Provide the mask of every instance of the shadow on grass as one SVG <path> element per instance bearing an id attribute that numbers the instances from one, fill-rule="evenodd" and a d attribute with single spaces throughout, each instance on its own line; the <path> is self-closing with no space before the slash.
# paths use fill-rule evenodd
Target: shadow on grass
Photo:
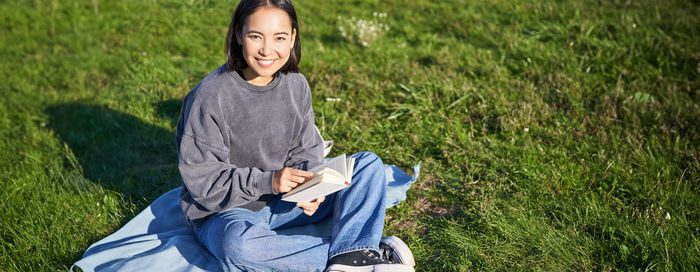
<path id="1" fill-rule="evenodd" d="M 178 121 L 182 103 L 182 99 L 168 99 L 170 100 L 161 101 L 156 105 L 158 117 L 162 119 L 168 120 L 171 125 L 174 129 Z M 173 148 L 174 146 L 174 137 L 173 140 Z M 172 135 L 174 136 L 174 132 Z"/>
<path id="2" fill-rule="evenodd" d="M 44 111 L 50 115 L 50 126 L 62 140 L 67 143 L 82 167 L 86 177 L 107 189 L 118 192 L 135 204 L 137 211 L 141 211 L 164 193 L 181 185 L 177 165 L 177 155 L 174 140 L 174 132 L 149 124 L 133 116 L 112 110 L 103 106 L 75 103 L 50 106 Z M 176 192 L 173 199 L 173 194 L 166 200 L 172 203 L 162 203 L 151 207 L 152 220 L 140 222 L 148 225 L 148 234 L 157 234 L 157 240 L 166 240 L 171 238 L 172 233 L 161 237 L 162 228 L 175 228 L 171 224 L 177 220 L 178 215 L 182 215 L 176 200 L 180 192 Z M 183 222 L 179 229 L 182 241 L 175 239 L 174 246 L 188 262 L 193 263 L 202 256 L 187 243 L 195 233 L 187 230 L 187 225 Z M 173 100 L 160 101 L 157 106 L 159 117 L 170 121 L 173 128 L 178 119 L 181 100 Z M 127 244 L 133 237 L 126 238 L 102 244 L 93 249 L 93 253 Z M 97 267 L 109 270 L 110 265 L 119 265 L 125 256 L 113 256 L 112 260 L 107 259 Z M 139 254 L 144 255 L 154 254 L 158 251 L 147 251 Z M 127 216 L 120 226 L 133 218 Z M 76 262 L 78 258 L 70 260 L 70 263 Z M 157 243 L 153 240 L 143 242 Z"/>
<path id="3" fill-rule="evenodd" d="M 133 116 L 112 110 L 103 106 L 75 103 L 67 103 L 49 107 L 44 111 L 50 115 L 50 126 L 62 140 L 66 142 L 80 163 L 86 177 L 107 189 L 121 193 L 126 200 L 135 204 L 139 210 L 146 206 L 161 194 L 180 185 L 174 139 L 174 132 L 147 123 Z M 159 114 L 175 123 L 180 109 L 174 110 L 174 105 L 181 102 L 168 100 L 158 104 Z"/>

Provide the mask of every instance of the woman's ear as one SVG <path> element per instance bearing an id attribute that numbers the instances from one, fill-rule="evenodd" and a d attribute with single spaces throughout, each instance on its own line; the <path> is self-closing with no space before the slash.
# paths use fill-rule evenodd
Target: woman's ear
<path id="1" fill-rule="evenodd" d="M 294 28 L 293 27 L 291 35 L 292 37 L 291 41 L 291 45 L 290 49 L 294 49 L 293 48 L 295 44 L 296 34 L 296 29 Z"/>

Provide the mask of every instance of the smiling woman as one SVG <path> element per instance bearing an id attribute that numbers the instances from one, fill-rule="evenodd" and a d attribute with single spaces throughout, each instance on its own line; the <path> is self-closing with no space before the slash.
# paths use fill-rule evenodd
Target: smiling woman
<path id="1" fill-rule="evenodd" d="M 271 82 L 274 75 L 289 59 L 296 37 L 296 29 L 292 27 L 292 24 L 285 12 L 277 8 L 265 7 L 259 9 L 248 17 L 243 27 L 240 32 L 236 31 L 236 39 L 238 44 L 242 45 L 242 51 L 245 62 L 252 64 L 243 70 L 246 80 L 256 85 L 266 85 Z"/>
<path id="2" fill-rule="evenodd" d="M 242 71 L 243 75 L 247 81 L 255 85 L 262 86 L 269 84 L 278 70 L 283 73 L 292 72 L 299 72 L 298 65 L 301 54 L 301 50 L 296 13 L 289 2 L 288 6 L 283 0 L 278 7 L 266 5 L 261 7 L 253 5 L 240 5 L 235 12 L 230 25 L 226 39 L 227 64 L 230 70 Z"/>
<path id="3" fill-rule="evenodd" d="M 183 184 L 180 203 L 186 218 L 196 232 L 200 243 L 218 259 L 220 267 L 228 271 L 250 270 L 261 271 L 414 271 L 411 250 L 397 238 L 382 238 L 385 217 L 386 179 L 382 161 L 376 154 L 364 152 L 351 155 L 355 162 L 351 185 L 338 192 L 306 202 L 295 203 L 282 201 L 281 196 L 309 180 L 315 174 L 307 171 L 323 162 L 323 141 L 315 125 L 309 84 L 297 68 L 300 55 L 299 30 L 295 11 L 290 1 L 243 0 L 236 9 L 227 34 L 227 65 L 221 66 L 201 81 L 184 99 L 176 133 L 179 169 Z M 275 231 L 295 227 L 316 225 L 328 218 L 332 223 L 331 235 L 280 235 Z"/>

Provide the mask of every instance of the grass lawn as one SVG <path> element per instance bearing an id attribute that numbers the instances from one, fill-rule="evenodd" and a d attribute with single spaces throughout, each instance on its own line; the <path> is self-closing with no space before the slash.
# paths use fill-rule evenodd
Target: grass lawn
<path id="1" fill-rule="evenodd" d="M 402 237 L 413 250 L 420 271 L 566 270 L 579 271 L 697 271 L 700 266 L 700 7 L 699 1 L 607 0 L 591 1 L 517 0 L 432 1 L 428 0 L 344 1 L 299 0 L 295 2 L 301 26 L 302 55 L 301 68 L 311 85 L 317 125 L 324 137 L 336 141 L 332 155 L 368 150 L 405 169 L 422 160 L 421 176 L 404 202 L 388 211 L 385 233 Z M 161 194 L 179 185 L 173 132 L 183 96 L 209 72 L 224 63 L 224 38 L 236 1 L 185 0 L 181 1 L 62 1 L 0 1 L 0 261 L 0 271 L 51 271 L 68 269 L 91 244 L 115 231 Z M 375 40 L 352 38 L 352 25 L 368 30 L 358 19 L 385 24 Z"/>

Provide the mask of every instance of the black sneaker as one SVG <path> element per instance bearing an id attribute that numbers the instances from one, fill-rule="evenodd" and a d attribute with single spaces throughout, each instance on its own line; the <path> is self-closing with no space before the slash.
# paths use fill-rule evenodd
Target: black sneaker
<path id="1" fill-rule="evenodd" d="M 329 265 L 326 271 L 329 272 L 404 272 L 413 272 L 415 271 L 411 265 L 393 263 L 387 260 L 381 259 L 380 255 L 377 251 L 371 250 L 360 250 L 345 253 L 335 256 L 329 261 Z"/>
<path id="2" fill-rule="evenodd" d="M 379 245 L 380 249 L 381 258 L 385 260 L 391 261 L 393 263 L 406 264 L 411 266 L 415 266 L 415 261 L 412 253 L 410 249 L 400 238 L 393 236 L 386 237 L 382 237 Z"/>

